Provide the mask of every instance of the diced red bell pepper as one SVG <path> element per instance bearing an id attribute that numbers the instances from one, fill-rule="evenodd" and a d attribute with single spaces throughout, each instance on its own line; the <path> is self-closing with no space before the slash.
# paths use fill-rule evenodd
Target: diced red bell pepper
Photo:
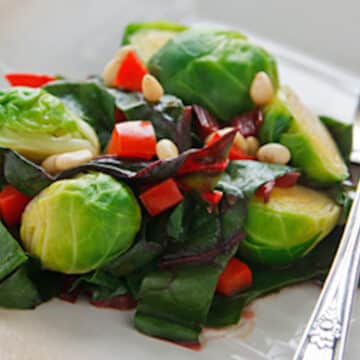
<path id="1" fill-rule="evenodd" d="M 253 155 L 248 154 L 237 146 L 236 145 L 232 145 L 230 149 L 229 156 L 228 155 L 229 160 L 254 160 L 256 159 Z M 218 140 L 223 136 L 218 132 L 214 132 L 207 144 L 207 145 L 211 145 L 212 144 Z"/>
<path id="2" fill-rule="evenodd" d="M 126 53 L 119 66 L 117 73 L 115 77 L 114 85 L 132 91 L 142 91 L 142 79 L 148 72 L 145 66 L 141 60 L 133 50 L 126 51 Z"/>
<path id="3" fill-rule="evenodd" d="M 256 196 L 261 197 L 263 198 L 263 202 L 265 203 L 269 202 L 271 193 L 273 189 L 275 186 L 275 180 L 272 180 L 268 182 L 259 187 L 256 191 Z"/>
<path id="4" fill-rule="evenodd" d="M 255 108 L 255 109 L 238 115 L 233 118 L 230 122 L 231 125 L 238 129 L 240 133 L 244 136 L 256 136 L 258 131 L 262 124 L 263 120 L 263 114 L 261 108 Z"/>
<path id="5" fill-rule="evenodd" d="M 148 121 L 127 121 L 116 124 L 107 150 L 107 154 L 116 155 L 120 157 L 145 160 L 149 160 L 156 154 L 156 135 L 152 123 Z"/>
<path id="6" fill-rule="evenodd" d="M 17 190 L 11 185 L 6 185 L 0 193 L 0 213 L 1 217 L 4 221 L 7 226 L 14 226 L 20 224 L 22 214 L 26 206 L 31 200 L 32 198 L 22 193 Z"/>
<path id="7" fill-rule="evenodd" d="M 228 263 L 224 271 L 220 276 L 218 281 L 216 290 L 217 292 L 226 296 L 231 296 L 238 292 L 251 286 L 253 281 L 252 277 L 252 273 L 249 267 L 243 262 L 234 257 L 232 257 Z"/>
<path id="8" fill-rule="evenodd" d="M 210 204 L 210 205 L 215 206 L 220 202 L 223 196 L 223 192 L 222 191 L 212 190 L 214 191 L 210 191 L 201 193 L 201 197 Z"/>
<path id="9" fill-rule="evenodd" d="M 11 86 L 25 86 L 35 88 L 41 87 L 45 85 L 50 82 L 57 80 L 55 77 L 49 75 L 43 74 L 21 73 L 8 73 L 4 75 L 4 76 Z"/>
<path id="10" fill-rule="evenodd" d="M 144 206 L 150 215 L 154 216 L 174 206 L 179 203 L 183 200 L 183 196 L 178 187 L 176 183 L 173 179 L 168 179 L 156 185 L 151 187 L 145 191 L 141 193 L 140 198 Z"/>

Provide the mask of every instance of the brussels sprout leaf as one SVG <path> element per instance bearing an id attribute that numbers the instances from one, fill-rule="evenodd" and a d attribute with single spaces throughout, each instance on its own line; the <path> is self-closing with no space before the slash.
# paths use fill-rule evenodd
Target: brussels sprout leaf
<path id="1" fill-rule="evenodd" d="M 217 186 L 218 189 L 223 190 L 239 197 L 251 197 L 260 186 L 283 175 L 296 171 L 296 169 L 288 166 L 283 165 L 266 163 L 248 160 L 240 160 L 236 161 L 232 161 L 227 168 Z"/>
<path id="2" fill-rule="evenodd" d="M 63 81 L 52 82 L 44 87 L 45 90 L 55 96 L 60 98 L 65 104 L 69 108 L 92 126 L 95 130 L 99 138 L 102 148 L 104 148 L 109 141 L 114 125 L 114 117 L 115 101 L 113 96 L 97 81 L 93 80 L 78 82 Z"/>
<path id="3" fill-rule="evenodd" d="M 242 311 L 245 306 L 254 300 L 267 294 L 281 289 L 289 285 L 326 275 L 331 265 L 333 257 L 336 251 L 343 229 L 339 226 L 309 254 L 287 268 L 278 269 L 264 268 L 256 266 L 251 267 L 253 272 L 253 286 L 231 297 L 216 295 L 212 304 L 207 320 L 206 325 L 212 327 L 220 327 L 232 325 L 238 323 Z"/>

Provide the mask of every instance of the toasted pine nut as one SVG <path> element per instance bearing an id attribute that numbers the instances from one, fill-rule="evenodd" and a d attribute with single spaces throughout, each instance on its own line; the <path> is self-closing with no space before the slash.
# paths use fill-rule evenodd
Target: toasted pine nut
<path id="1" fill-rule="evenodd" d="M 56 157 L 56 162 L 55 160 L 57 170 L 60 171 L 66 170 L 80 165 L 87 162 L 93 158 L 93 153 L 89 150 L 81 150 L 77 151 L 60 154 Z"/>
<path id="2" fill-rule="evenodd" d="M 176 157 L 179 155 L 179 151 L 175 143 L 168 139 L 163 139 L 159 141 L 158 141 L 156 145 L 156 153 L 157 157 L 161 160 L 164 160 Z"/>
<path id="3" fill-rule="evenodd" d="M 118 61 L 121 62 L 126 54 L 128 54 L 126 53 L 133 50 L 134 52 L 135 50 L 134 46 L 130 45 L 126 45 L 121 47 L 115 52 L 113 59 Z"/>
<path id="4" fill-rule="evenodd" d="M 114 84 L 116 74 L 119 68 L 119 66 L 127 52 L 134 49 L 134 47 L 130 45 L 129 45 L 121 47 L 117 50 L 113 58 L 106 65 L 103 72 L 103 80 L 105 85 L 108 86 L 113 86 Z"/>
<path id="5" fill-rule="evenodd" d="M 56 159 L 58 155 L 51 155 L 44 160 L 41 165 L 48 173 L 53 174 L 57 172 L 56 165 Z"/>
<path id="6" fill-rule="evenodd" d="M 271 102 L 273 98 L 274 94 L 274 88 L 271 80 L 269 76 L 265 72 L 261 71 L 262 72 L 258 72 L 252 82 L 250 89 L 250 95 L 252 99 L 255 104 L 260 106 L 265 105 Z"/>
<path id="7" fill-rule="evenodd" d="M 248 145 L 247 141 L 240 132 L 237 132 L 234 141 L 234 145 L 245 152 L 248 152 Z"/>
<path id="8" fill-rule="evenodd" d="M 250 155 L 256 155 L 257 152 L 260 146 L 260 144 L 257 138 L 253 136 L 249 136 L 246 138 L 247 146 L 247 150 Z"/>
<path id="9" fill-rule="evenodd" d="M 147 74 L 143 77 L 142 84 L 142 91 L 146 100 L 152 102 L 158 102 L 160 99 L 164 94 L 164 89 L 155 77 L 149 74 Z"/>
<path id="10" fill-rule="evenodd" d="M 52 174 L 65 170 L 75 167 L 87 162 L 93 158 L 93 154 L 90 150 L 84 149 L 86 150 L 82 150 L 60 154 L 51 155 L 43 161 L 41 165 L 46 171 Z"/>
<path id="11" fill-rule="evenodd" d="M 286 164 L 290 161 L 291 157 L 290 150 L 289 152 L 288 148 L 280 144 L 276 143 L 268 143 L 268 144 L 261 146 L 257 152 L 257 156 L 258 160 L 264 162 L 282 164 Z"/>

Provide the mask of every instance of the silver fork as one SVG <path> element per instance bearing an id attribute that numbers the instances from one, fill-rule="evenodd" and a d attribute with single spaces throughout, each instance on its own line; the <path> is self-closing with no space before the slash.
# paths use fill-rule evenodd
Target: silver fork
<path id="1" fill-rule="evenodd" d="M 293 360 L 340 360 L 344 358 L 344 354 L 351 315 L 352 306 L 358 284 L 360 268 L 360 181 L 359 181 L 353 205 L 336 256 L 326 280 L 322 291 L 298 347 Z M 355 164 L 360 165 L 360 96 L 354 125 L 353 150 L 351 156 L 351 161 Z"/>

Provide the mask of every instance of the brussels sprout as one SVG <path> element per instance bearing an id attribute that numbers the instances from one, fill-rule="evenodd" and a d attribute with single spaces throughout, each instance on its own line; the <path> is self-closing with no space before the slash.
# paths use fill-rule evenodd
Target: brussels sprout
<path id="1" fill-rule="evenodd" d="M 72 179 L 57 181 L 44 190 L 30 202 L 23 215 L 21 229 L 21 239 L 28 252 L 38 258 L 44 267 L 50 270 L 71 274 L 85 273 L 98 268 L 122 253 L 130 247 L 140 227 L 141 219 L 141 212 L 137 201 L 130 189 L 124 184 L 115 180 L 108 175 L 100 173 L 91 173 Z"/>
<path id="2" fill-rule="evenodd" d="M 95 156 L 99 151 L 99 144 L 98 139 L 94 131 L 89 125 L 74 114 L 57 98 L 41 89 L 33 89 L 22 87 L 18 87 L 3 91 L 0 90 L 0 146 L 6 147 L 17 151 L 26 157 L 34 161 L 40 162 L 50 155 L 84 149 L 89 149 Z"/>
<path id="3" fill-rule="evenodd" d="M 276 89 L 278 85 L 277 68 L 274 58 L 263 49 L 247 41 L 243 35 L 230 31 L 197 29 L 193 29 L 181 33 L 165 44 L 149 61 L 148 67 L 151 73 L 157 77 L 167 92 L 180 97 L 187 103 L 202 105 L 224 122 L 229 120 L 237 114 L 252 109 L 254 105 L 249 94 L 249 89 L 256 74 L 260 71 L 265 71 L 270 77 Z"/>
<path id="4" fill-rule="evenodd" d="M 254 196 L 250 202 L 245 223 L 246 239 L 240 245 L 239 251 L 242 257 L 251 261 L 266 264 L 287 264 L 306 254 L 336 226 L 340 215 L 340 207 L 332 200 L 322 193 L 300 186 L 296 186 L 289 188 L 274 188 L 268 203 L 264 203 L 262 198 Z"/>
<path id="5" fill-rule="evenodd" d="M 151 56 L 179 32 L 182 32 L 188 28 L 185 26 L 165 21 L 157 21 L 155 22 L 131 23 L 127 25 L 124 32 L 122 44 L 126 45 L 130 44 L 135 46 L 136 50 L 145 62 L 149 60 Z"/>
<path id="6" fill-rule="evenodd" d="M 278 92 L 277 96 L 273 102 L 265 108 L 264 122 L 261 129 L 260 134 L 262 142 L 277 141 L 289 148 L 292 156 L 292 164 L 301 169 L 308 178 L 316 182 L 326 184 L 342 181 L 348 177 L 348 170 L 334 141 L 329 132 L 316 115 L 309 110 L 299 99 L 295 93 L 289 88 L 283 87 Z"/>

